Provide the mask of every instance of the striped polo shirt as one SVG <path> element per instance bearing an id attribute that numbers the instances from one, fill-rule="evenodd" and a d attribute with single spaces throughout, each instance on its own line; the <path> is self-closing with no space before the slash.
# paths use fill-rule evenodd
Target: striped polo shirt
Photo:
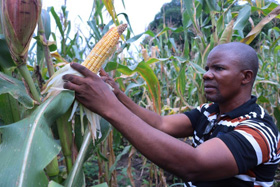
<path id="1" fill-rule="evenodd" d="M 192 182 L 196 186 L 236 186 L 240 187 L 245 186 L 272 186 L 276 169 L 280 160 L 279 149 L 280 148 L 278 130 L 272 119 L 260 105 L 256 104 L 256 97 L 252 95 L 252 98 L 246 103 L 230 112 L 221 115 L 220 121 L 217 121 L 217 117 L 219 113 L 219 108 L 217 103 L 204 104 L 191 111 L 185 113 L 189 118 L 192 124 L 194 131 L 193 146 L 196 147 L 205 141 L 214 137 L 218 137 L 228 146 L 234 157 L 238 166 L 239 174 L 231 178 L 217 181 L 197 182 Z"/>

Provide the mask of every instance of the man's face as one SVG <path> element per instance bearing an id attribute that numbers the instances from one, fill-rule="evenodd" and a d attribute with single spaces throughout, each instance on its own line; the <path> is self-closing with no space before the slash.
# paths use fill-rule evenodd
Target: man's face
<path id="1" fill-rule="evenodd" d="M 204 82 L 204 87 L 205 95 L 208 101 L 220 103 L 230 102 L 237 98 L 240 93 L 241 95 L 242 84 L 241 86 L 242 74 L 239 64 L 235 57 L 235 54 L 231 54 L 229 50 L 215 50 L 210 53 L 207 60 L 207 63 L 205 68 L 206 72 L 203 76 Z"/>

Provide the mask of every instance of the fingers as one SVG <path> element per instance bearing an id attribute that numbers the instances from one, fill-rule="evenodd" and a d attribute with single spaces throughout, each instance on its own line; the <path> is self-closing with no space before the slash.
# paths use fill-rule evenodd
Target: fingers
<path id="1" fill-rule="evenodd" d="M 99 73 L 100 73 L 100 76 L 108 76 L 108 75 L 102 67 Z"/>
<path id="2" fill-rule="evenodd" d="M 96 77 L 94 76 L 99 77 L 94 73 L 92 72 L 84 66 L 81 65 L 77 63 L 71 63 L 71 67 L 79 72 L 86 77 Z"/>
<path id="3" fill-rule="evenodd" d="M 111 84 L 113 81 L 114 83 L 114 80 L 106 74 L 106 75 L 101 76 L 100 78 L 105 82 L 109 84 Z M 111 85 L 111 86 L 112 86 L 113 85 Z"/>
<path id="4" fill-rule="evenodd" d="M 84 81 L 84 79 L 83 81 L 84 77 L 82 77 L 70 74 L 67 74 L 63 76 L 62 79 L 66 82 L 70 82 L 78 85 L 82 85 Z"/>
<path id="5" fill-rule="evenodd" d="M 63 87 L 66 89 L 77 91 L 78 91 L 80 86 L 76 84 L 73 84 L 73 83 L 69 81 L 69 82 L 64 83 Z"/>
<path id="6" fill-rule="evenodd" d="M 102 80 L 107 83 L 110 81 L 112 81 L 112 78 L 107 74 L 103 68 L 101 68 L 100 73 L 99 71 Z"/>

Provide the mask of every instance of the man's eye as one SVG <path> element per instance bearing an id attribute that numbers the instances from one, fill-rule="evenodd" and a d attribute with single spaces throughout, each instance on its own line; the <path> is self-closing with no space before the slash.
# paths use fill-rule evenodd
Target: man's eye
<path id="1" fill-rule="evenodd" d="M 215 68 L 217 71 L 221 71 L 225 69 L 222 67 L 217 67 Z"/>

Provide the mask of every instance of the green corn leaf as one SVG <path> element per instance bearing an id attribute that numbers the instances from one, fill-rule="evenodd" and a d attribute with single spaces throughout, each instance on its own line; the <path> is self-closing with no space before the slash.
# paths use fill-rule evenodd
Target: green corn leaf
<path id="1" fill-rule="evenodd" d="M 263 104 L 264 103 L 269 103 L 269 99 L 264 96 L 260 96 L 259 98 L 258 96 L 258 101 Z"/>
<path id="2" fill-rule="evenodd" d="M 240 41 L 247 44 L 250 44 L 254 39 L 261 31 L 264 26 L 272 20 L 278 15 L 280 14 L 280 5 L 273 10 L 257 24 L 248 34 L 245 38 Z"/>
<path id="3" fill-rule="evenodd" d="M 92 187 L 108 187 L 108 184 L 106 183 L 101 183 L 103 184 L 99 184 Z"/>
<path id="4" fill-rule="evenodd" d="M 224 20 L 225 20 L 223 15 L 221 15 L 218 20 L 217 23 L 217 33 L 219 36 L 221 32 L 222 33 L 224 29 L 224 23 L 225 25 Z"/>
<path id="5" fill-rule="evenodd" d="M 101 36 L 95 21 L 94 19 L 92 20 L 87 22 L 87 23 L 93 31 L 95 36 L 96 41 L 97 40 L 100 40 L 102 36 Z"/>
<path id="6" fill-rule="evenodd" d="M 0 166 L 3 172 L 0 172 L 0 186 L 15 186 L 19 187 L 32 186 L 48 186 L 48 179 L 44 172 L 44 168 L 53 160 L 60 151 L 60 147 L 54 139 L 50 127 L 56 119 L 66 112 L 73 102 L 74 98 L 73 92 L 65 91 L 59 94 L 58 96 L 50 98 L 43 103 L 27 118 L 12 124 L 0 127 L 0 132 L 2 135 L 2 142 L 0 145 L 1 154 L 0 155 Z"/>
<path id="7" fill-rule="evenodd" d="M 195 7 L 196 9 L 194 1 L 190 0 L 183 0 L 184 4 L 184 9 L 183 14 L 187 14 L 190 19 L 192 23 L 195 28 L 196 32 L 201 35 L 201 32 L 199 26 L 197 22 L 197 16 L 198 16 Z M 185 15 L 182 17 L 186 17 Z"/>
<path id="8" fill-rule="evenodd" d="M 222 44 L 231 42 L 232 38 L 233 29 L 234 21 L 235 20 L 231 20 L 226 27 L 223 32 L 220 38 L 219 43 L 220 44 Z"/>
<path id="9" fill-rule="evenodd" d="M 118 161 L 120 160 L 122 156 L 128 153 L 132 146 L 131 145 L 127 145 L 129 146 L 126 146 L 123 150 L 116 158 L 115 162 L 114 163 L 109 170 L 110 171 L 109 175 L 111 175 L 112 172 L 116 169 Z M 109 178 L 111 178 L 110 176 Z"/>
<path id="10" fill-rule="evenodd" d="M 186 13 L 186 10 L 182 15 L 182 20 L 184 28 L 187 28 L 192 24 L 191 17 L 189 16 L 190 15 Z"/>
<path id="11" fill-rule="evenodd" d="M 175 33 L 179 33 L 184 31 L 183 27 L 175 28 L 166 27 L 160 31 L 155 37 L 158 37 L 163 34 L 167 32 L 167 31 L 171 31 Z"/>
<path id="12" fill-rule="evenodd" d="M 147 31 L 137 35 L 127 40 L 126 43 L 129 43 L 127 44 L 132 43 L 136 41 L 140 38 L 145 34 L 146 34 L 152 37 L 155 37 L 155 35 L 152 31 L 148 30 Z"/>
<path id="13" fill-rule="evenodd" d="M 99 152 L 98 147 L 97 145 L 107 138 L 109 133 L 111 130 L 111 126 L 108 121 L 107 121 L 103 118 L 102 117 L 100 121 L 102 137 L 101 138 L 96 140 L 95 145 L 94 147 L 93 144 L 90 131 L 88 131 L 88 127 L 86 130 L 84 135 L 81 134 L 80 127 L 81 124 L 78 122 L 77 126 L 75 128 L 75 141 L 78 147 L 79 151 L 79 153 L 70 173 L 66 180 L 64 187 L 65 186 L 70 186 L 68 187 L 79 186 L 84 186 L 85 182 L 85 177 L 83 171 L 83 165 L 86 160 L 91 156 L 92 152 L 92 148 L 93 150 Z M 78 121 L 80 120 L 76 120 L 74 121 Z"/>
<path id="14" fill-rule="evenodd" d="M 85 159 L 86 158 L 89 146 L 92 144 L 92 140 L 90 131 L 87 129 L 84 136 L 83 142 L 79 151 L 79 153 L 77 157 L 73 167 L 65 182 L 65 185 L 63 185 L 67 187 L 78 186 L 84 186 L 85 184 L 85 178 L 82 169 Z"/>
<path id="15" fill-rule="evenodd" d="M 44 9 L 42 9 L 41 14 L 43 24 L 46 38 L 48 41 L 51 34 L 51 23 L 50 16 L 48 11 Z"/>
<path id="16" fill-rule="evenodd" d="M 141 84 L 131 83 L 126 87 L 126 89 L 124 93 L 127 95 L 128 95 L 129 91 L 134 88 L 136 87 L 140 87 L 144 85 L 145 84 Z"/>
<path id="17" fill-rule="evenodd" d="M 50 181 L 48 185 L 48 187 L 63 187 L 63 185 L 59 184 L 54 181 Z"/>
<path id="18" fill-rule="evenodd" d="M 4 37 L 4 35 L 0 34 L 0 50 L 1 48 L 0 53 L 0 66 L 3 68 L 9 68 L 15 66 L 15 64 L 13 60 L 12 59 L 8 46 Z"/>
<path id="19" fill-rule="evenodd" d="M 136 41 L 143 36 L 144 33 L 140 33 L 142 34 L 139 34 L 127 40 L 126 43 L 129 43 L 127 44 L 132 43 Z"/>
<path id="20" fill-rule="evenodd" d="M 193 1 L 191 0 L 186 0 L 182 1 L 184 2 L 184 10 L 187 15 L 188 15 L 192 22 L 192 23 L 196 23 L 195 22 L 193 15 L 194 14 L 193 11 L 194 13 L 193 5 Z"/>
<path id="21" fill-rule="evenodd" d="M 110 15 L 112 19 L 116 25 L 119 25 L 119 21 L 116 13 L 114 5 L 114 1 L 112 0 L 102 0 L 102 1 Z"/>
<path id="22" fill-rule="evenodd" d="M 263 7 L 259 8 L 254 6 L 253 8 L 252 6 L 252 12 L 258 11 L 260 12 L 265 16 L 266 16 L 273 10 L 278 6 L 280 6 L 276 3 L 272 2 Z M 275 16 L 278 18 L 280 18 L 280 15 L 277 15 L 279 16 Z"/>
<path id="23" fill-rule="evenodd" d="M 160 85 L 157 77 L 154 72 L 149 65 L 149 64 L 143 61 L 131 67 L 130 67 L 119 64 L 115 62 L 109 62 L 105 68 L 105 71 L 111 70 L 115 69 L 122 73 L 126 75 L 131 75 L 137 72 L 138 73 L 139 73 L 146 82 L 148 86 L 148 89 L 153 101 L 154 109 L 156 112 L 160 113 L 161 109 L 161 102 L 160 89 Z"/>
<path id="24" fill-rule="evenodd" d="M 176 89 L 178 94 L 183 101 L 184 99 L 184 97 L 183 97 L 186 87 L 186 72 L 185 74 L 186 67 L 186 63 L 183 63 L 185 64 L 181 64 L 183 65 L 181 66 L 179 74 L 176 80 Z"/>
<path id="25" fill-rule="evenodd" d="M 200 74 L 204 74 L 205 72 L 205 71 L 202 67 L 195 63 L 191 62 L 190 63 L 196 71 L 196 72 Z"/>
<path id="26" fill-rule="evenodd" d="M 55 20 L 57 26 L 60 32 L 61 36 L 64 36 L 64 33 L 62 25 L 60 21 L 60 19 L 56 12 L 55 11 L 54 7 L 51 7 L 50 9 L 51 13 L 53 16 Z"/>
<path id="27" fill-rule="evenodd" d="M 20 102 L 25 108 L 29 109 L 33 108 L 34 104 L 34 102 L 32 98 L 27 94 L 24 86 L 22 82 L 14 78 L 0 72 L 0 95 L 3 94 L 7 93 Z"/>
<path id="28" fill-rule="evenodd" d="M 238 16 L 236 20 L 233 28 L 235 29 L 233 30 L 243 31 L 244 28 L 250 16 L 251 12 L 251 6 L 247 5 L 245 5 L 239 12 Z"/>
<path id="29" fill-rule="evenodd" d="M 1 94 L 0 97 L 0 125 L 5 125 L 13 123 L 19 121 L 20 119 L 21 108 L 18 103 L 11 95 L 7 94 Z"/>
<path id="30" fill-rule="evenodd" d="M 218 4 L 217 1 L 218 0 L 206 0 L 206 2 L 208 6 L 211 11 L 217 11 L 217 12 L 221 10 L 221 9 Z"/>

